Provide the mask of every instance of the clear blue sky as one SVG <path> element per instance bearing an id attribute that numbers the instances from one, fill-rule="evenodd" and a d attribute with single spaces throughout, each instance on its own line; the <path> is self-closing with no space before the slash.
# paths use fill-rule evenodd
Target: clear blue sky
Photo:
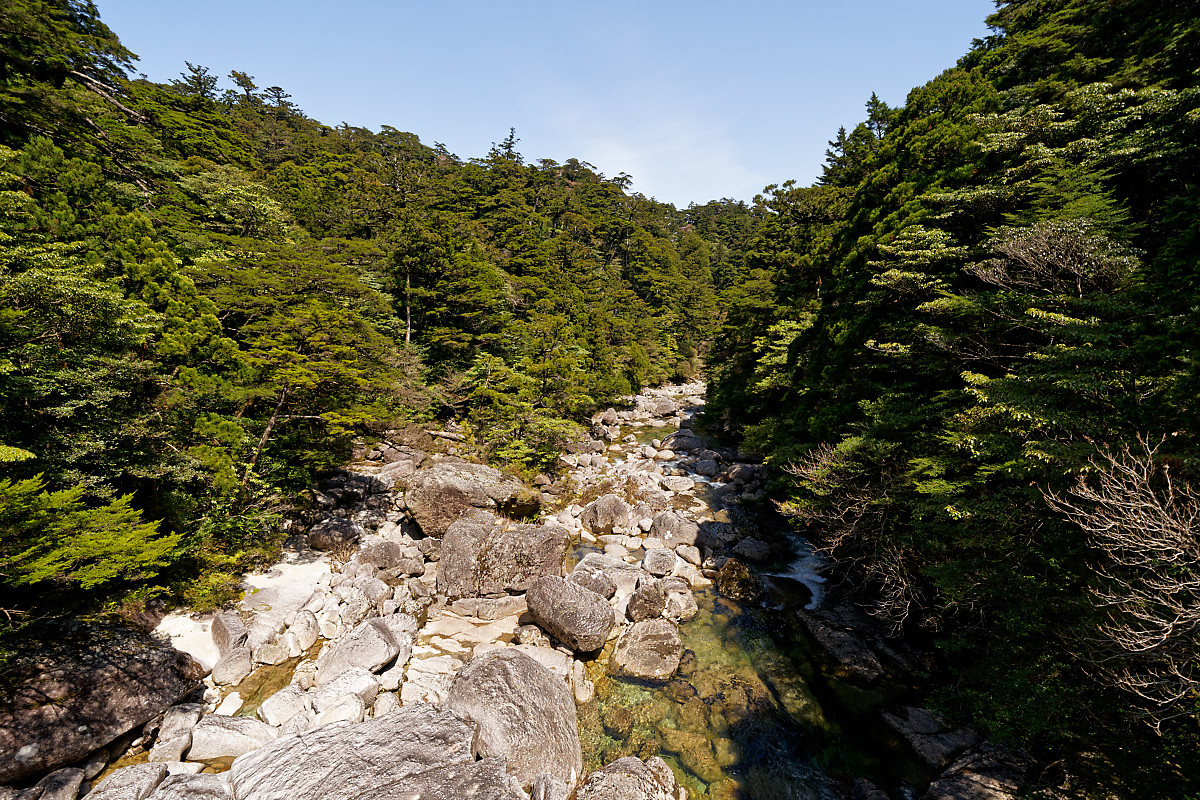
<path id="1" fill-rule="evenodd" d="M 555 0 L 424 2 L 364 0 L 342 4 L 305 0 L 97 0 L 103 19 L 141 59 L 136 68 L 158 82 L 179 76 L 185 60 L 208 67 L 224 80 L 232 68 L 252 74 L 260 86 L 281 85 L 306 114 L 327 124 L 347 123 L 377 130 L 383 123 L 417 134 L 425 144 L 441 142 L 462 158 L 480 157 L 515 128 L 526 160 L 580 158 L 612 177 L 623 171 L 633 176 L 633 189 L 679 206 L 725 197 L 749 200 L 767 184 L 793 179 L 808 185 L 819 175 L 827 144 L 841 124 L 851 127 L 865 116 L 863 105 L 873 91 L 892 105 L 902 103 L 908 91 L 953 65 L 975 39 L 986 35 L 992 0 L 744 0 L 740 3 L 666 0 Z"/>

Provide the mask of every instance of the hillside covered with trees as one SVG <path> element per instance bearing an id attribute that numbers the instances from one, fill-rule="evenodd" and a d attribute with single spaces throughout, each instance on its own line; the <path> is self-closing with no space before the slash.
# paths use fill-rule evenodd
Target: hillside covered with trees
<path id="1" fill-rule="evenodd" d="M 583 161 L 525 160 L 513 129 L 483 157 L 465 159 L 400 130 L 329 126 L 306 116 L 283 88 L 190 63 L 167 85 L 131 77 L 132 58 L 90 0 L 9 0 L 0 11 L 0 625 L 3 635 L 56 614 L 138 609 L 156 598 L 213 607 L 233 597 L 241 572 L 270 558 L 302 490 L 347 459 L 354 441 L 456 421 L 480 457 L 526 476 L 549 470 L 588 414 L 641 387 L 707 375 L 709 431 L 772 465 L 774 503 L 794 527 L 835 558 L 845 585 L 888 626 L 934 653 L 928 681 L 939 709 L 1035 756 L 1041 797 L 1196 797 L 1200 719 L 1200 358 L 1200 2 L 1193 0 L 997 0 L 991 35 L 895 109 L 871 96 L 863 123 L 836 133 L 816 185 L 774 184 L 751 204 L 726 199 L 680 209 L 630 192 L 628 176 L 607 177 Z"/>
<path id="2" fill-rule="evenodd" d="M 17 0 L 0 13 L 0 445 L 0 562 L 11 625 L 60 609 L 139 603 L 164 594 L 210 605 L 229 596 L 241 571 L 267 555 L 278 540 L 281 516 L 317 475 L 345 461 L 354 438 L 454 419 L 465 425 L 472 445 L 492 461 L 530 475 L 547 468 L 587 413 L 645 385 L 697 375 L 723 289 L 739 281 L 738 237 L 752 224 L 749 208 L 729 200 L 682 211 L 626 191 L 628 177 L 607 178 L 582 161 L 525 163 L 513 131 L 482 158 L 465 160 L 400 130 L 330 127 L 307 117 L 280 86 L 258 87 L 253 76 L 235 70 L 226 78 L 191 63 L 168 85 L 128 77 L 132 58 L 89 1 Z"/>
<path id="3" fill-rule="evenodd" d="M 1078 790 L 1106 796 L 1182 797 L 1196 794 L 1200 537 L 1197 332 L 1200 315 L 1199 249 L 1200 3 L 1111 0 L 997 1 L 992 35 L 893 110 L 872 97 L 866 121 L 832 141 L 825 173 L 816 186 L 770 186 L 758 207 L 762 227 L 746 253 L 747 280 L 735 290 L 711 356 L 710 404 L 726 431 L 779 467 L 776 494 L 783 513 L 845 566 L 862 602 L 897 631 L 927 641 L 938 654 L 938 700 L 944 709 L 1036 753 L 1048 786 L 1071 774 Z"/>

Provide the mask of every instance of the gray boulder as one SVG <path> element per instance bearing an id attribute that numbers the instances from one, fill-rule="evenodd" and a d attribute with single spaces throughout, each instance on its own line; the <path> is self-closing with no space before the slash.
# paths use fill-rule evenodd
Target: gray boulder
<path id="1" fill-rule="evenodd" d="M 1006 749 L 989 742 L 985 742 L 961 756 L 931 783 L 921 800 L 1015 800 L 1020 796 L 1025 783 L 1025 777 L 1032 765 L 1031 759 L 1025 753 Z"/>
<path id="2" fill-rule="evenodd" d="M 328 683 L 352 668 L 359 667 L 374 673 L 405 651 L 405 662 L 412 646 L 411 634 L 396 635 L 381 618 L 373 618 L 362 622 L 350 632 L 332 644 L 329 654 L 320 660 L 315 679 L 316 685 L 320 686 Z"/>
<path id="3" fill-rule="evenodd" d="M 682 429 L 664 438 L 663 443 L 664 447 L 677 452 L 686 452 L 705 448 L 704 442 L 700 437 L 690 430 L 686 429 Z"/>
<path id="4" fill-rule="evenodd" d="M 669 574 L 675 569 L 676 557 L 674 550 L 663 548 L 655 548 L 647 551 L 642 562 L 643 568 L 652 575 L 661 577 Z"/>
<path id="5" fill-rule="evenodd" d="M 456 715 L 425 704 L 409 704 L 393 713 L 355 725 L 335 724 L 281 738 L 235 761 L 228 775 L 237 800 L 358 800 L 365 797 L 387 799 L 406 796 L 393 790 L 403 781 L 449 766 L 475 764 L 472 751 L 473 727 Z M 426 797 L 410 789 L 408 796 Z"/>
<path id="6" fill-rule="evenodd" d="M 243 645 L 228 651 L 214 666 L 211 672 L 212 680 L 218 685 L 235 685 L 252 672 L 253 665 L 252 652 L 250 647 Z"/>
<path id="7" fill-rule="evenodd" d="M 766 561 L 771 557 L 771 548 L 767 543 L 753 537 L 744 539 L 736 544 L 731 551 L 734 555 L 748 560 L 761 562 Z"/>
<path id="8" fill-rule="evenodd" d="M 882 714 L 885 723 L 906 741 L 921 760 L 932 770 L 939 770 L 949 764 L 951 760 L 981 740 L 980 734 L 970 728 L 953 726 L 942 717 L 926 709 L 917 707 L 904 707 L 895 712 L 886 712 Z"/>
<path id="9" fill-rule="evenodd" d="M 609 663 L 610 670 L 614 675 L 636 678 L 649 681 L 665 681 L 677 670 L 683 651 L 683 646 L 675 625 L 666 619 L 653 619 L 635 623 L 621 635 Z"/>
<path id="10" fill-rule="evenodd" d="M 575 800 L 678 800 L 679 786 L 669 767 L 656 756 L 644 763 L 635 757 L 630 756 L 621 758 L 586 776 L 574 795 Z M 657 762 L 652 768 L 649 762 Z"/>
<path id="11" fill-rule="evenodd" d="M 663 511 L 654 517 L 649 533 L 649 537 L 660 539 L 668 548 L 674 548 L 680 545 L 695 545 L 699 531 L 699 525 L 673 511 Z"/>
<path id="12" fill-rule="evenodd" d="M 571 785 L 576 783 L 582 772 L 582 756 L 574 699 L 564 680 L 556 676 L 528 655 L 510 647 L 487 652 L 468 663 L 454 677 L 445 707 L 475 722 L 478 726 L 474 747 L 475 756 L 483 758 L 502 757 L 507 760 L 507 770 L 525 787 L 530 786 L 540 773 L 547 773 Z"/>
<path id="13" fill-rule="evenodd" d="M 167 775 L 167 767 L 163 764 L 146 763 L 133 765 L 115 770 L 87 795 L 92 800 L 145 800 L 163 781 Z"/>
<path id="14" fill-rule="evenodd" d="M 309 529 L 309 545 L 316 550 L 329 550 L 344 544 L 357 542 L 366 533 L 360 524 L 344 518 L 328 515 Z"/>
<path id="15" fill-rule="evenodd" d="M 246 643 L 248 631 L 242 619 L 234 613 L 224 612 L 214 616 L 210 631 L 212 639 L 218 650 L 219 654 L 223 656 L 231 650 Z"/>
<path id="16" fill-rule="evenodd" d="M 475 518 L 460 520 L 449 526 L 443 538 L 437 580 L 438 590 L 451 598 L 469 597 L 525 590 L 537 579 L 543 576 L 560 574 L 563 558 L 570 541 L 570 533 L 561 526 L 519 524 L 479 515 Z"/>
<path id="17" fill-rule="evenodd" d="M 314 645 L 319 635 L 319 625 L 315 614 L 309 610 L 301 610 L 296 616 L 288 631 L 292 633 L 301 651 L 306 651 Z"/>
<path id="18" fill-rule="evenodd" d="M 506 478 L 496 469 L 482 465 L 456 461 L 445 461 L 416 472 L 408 481 L 408 489 L 405 495 L 406 504 L 415 521 L 425 535 L 441 538 L 450 526 L 472 508 L 494 509 L 513 517 L 526 517 L 536 513 L 540 506 L 540 497 L 515 479 Z"/>
<path id="19" fill-rule="evenodd" d="M 661 617 L 666 607 L 667 599 L 667 594 L 660 582 L 656 581 L 647 584 L 640 588 L 630 597 L 627 608 L 627 613 L 630 619 L 637 622 Z"/>
<path id="20" fill-rule="evenodd" d="M 51 773 L 38 782 L 34 788 L 39 794 L 38 800 L 76 800 L 82 783 L 84 779 L 84 770 L 77 768 L 62 768 Z"/>
<path id="21" fill-rule="evenodd" d="M 378 682 L 371 673 L 360 667 L 351 667 L 323 686 L 316 689 L 311 695 L 314 710 L 318 715 L 337 705 L 347 696 L 354 695 L 361 699 L 364 707 L 370 707 L 376 698 L 380 687 Z"/>
<path id="22" fill-rule="evenodd" d="M 289 684 L 265 700 L 260 706 L 257 712 L 258 718 L 270 725 L 277 727 L 281 726 L 298 714 L 302 714 L 311 709 L 311 700 L 300 686 L 296 684 Z"/>
<path id="23" fill-rule="evenodd" d="M 0 699 L 0 782 L 9 783 L 79 761 L 127 731 L 140 727 L 196 688 L 205 670 L 192 658 L 125 626 L 97 623 L 75 623 L 46 634 L 42 643 L 25 642 L 15 655 L 9 672 L 13 686 Z"/>
<path id="24" fill-rule="evenodd" d="M 615 622 L 613 611 L 603 597 L 573 582 L 552 575 L 538 579 L 530 588 L 526 596 L 529 612 L 535 622 L 546 631 L 575 652 L 589 652 L 597 650 L 603 646 Z"/>
<path id="25" fill-rule="evenodd" d="M 607 600 L 614 596 L 617 590 L 615 582 L 604 572 L 594 571 L 584 571 L 574 570 L 569 577 L 569 580 L 600 595 Z"/>
<path id="26" fill-rule="evenodd" d="M 404 549 L 396 542 L 372 537 L 371 541 L 365 543 L 360 547 L 357 557 L 360 563 L 371 564 L 381 569 L 389 569 L 395 567 L 404 556 Z"/>
<path id="27" fill-rule="evenodd" d="M 584 528 L 595 535 L 611 534 L 615 527 L 629 528 L 631 524 L 630 507 L 624 500 L 613 494 L 606 494 L 586 506 L 580 515 L 579 519 Z"/>
<path id="28" fill-rule="evenodd" d="M 220 758 L 234 758 L 253 751 L 274 740 L 278 735 L 278 731 L 262 721 L 248 717 L 233 717 L 221 715 L 212 715 L 205 718 L 192 729 L 191 745 L 187 757 L 189 761 L 202 761 Z"/>

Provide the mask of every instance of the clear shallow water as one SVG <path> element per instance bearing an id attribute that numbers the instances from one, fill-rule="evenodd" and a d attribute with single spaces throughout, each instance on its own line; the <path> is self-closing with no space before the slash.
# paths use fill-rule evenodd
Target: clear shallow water
<path id="1" fill-rule="evenodd" d="M 596 769 L 622 756 L 663 756 L 693 798 L 740 798 L 744 800 L 799 800 L 844 797 L 853 777 L 866 777 L 903 797 L 905 784 L 920 783 L 924 778 L 900 745 L 878 722 L 878 706 L 896 699 L 895 688 L 865 689 L 842 683 L 821 668 L 822 658 L 794 616 L 796 610 L 817 608 L 824 599 L 827 561 L 802 539 L 781 530 L 793 549 L 793 559 L 774 570 L 759 570 L 768 591 L 763 604 L 746 607 L 719 595 L 714 588 L 695 590 L 700 615 L 679 627 L 686 653 L 678 673 L 664 686 L 608 676 L 607 664 L 612 642 L 587 668 L 597 690 L 596 700 L 578 709 L 586 770 Z M 710 500 L 713 489 L 723 485 L 688 471 L 687 476 L 697 481 L 694 498 L 676 497 L 675 507 L 690 508 Z M 673 428 L 624 428 L 638 439 L 636 444 L 621 443 L 623 452 L 667 436 Z M 727 512 L 709 507 L 691 514 L 728 522 Z M 581 542 L 568 558 L 568 567 L 586 552 L 603 549 Z M 687 467 L 675 459 L 661 463 L 665 472 Z M 626 460 L 627 452 L 606 453 L 614 462 Z"/>

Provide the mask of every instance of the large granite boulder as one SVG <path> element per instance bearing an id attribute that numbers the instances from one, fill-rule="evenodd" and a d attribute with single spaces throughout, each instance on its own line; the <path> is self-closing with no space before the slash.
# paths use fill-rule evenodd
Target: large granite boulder
<path id="1" fill-rule="evenodd" d="M 586 506 L 580 515 L 579 519 L 584 528 L 596 535 L 604 535 L 611 534 L 616 527 L 627 529 L 631 526 L 631 508 L 624 500 L 613 494 L 606 494 Z"/>
<path id="2" fill-rule="evenodd" d="M 762 581 L 751 569 L 737 559 L 730 558 L 721 566 L 716 579 L 717 587 L 721 594 L 743 603 L 755 603 L 762 599 L 765 591 Z"/>
<path id="3" fill-rule="evenodd" d="M 423 800 L 517 800 L 524 796 L 504 772 L 502 759 L 474 760 L 473 752 L 474 727 L 457 715 L 426 704 L 415 703 L 378 718 L 357 724 L 336 723 L 279 739 L 235 761 L 228 775 L 237 800 L 396 800 L 419 797 Z"/>
<path id="4" fill-rule="evenodd" d="M 443 461 L 417 472 L 409 478 L 405 502 L 415 521 L 425 535 L 441 538 L 450 526 L 472 508 L 495 510 L 516 518 L 532 516 L 540 508 L 541 498 L 515 479 L 505 477 L 496 469 L 482 465 L 458 461 Z"/>
<path id="5" fill-rule="evenodd" d="M 574 795 L 575 800 L 677 800 L 681 797 L 687 797 L 686 790 L 680 795 L 680 788 L 669 766 L 658 757 L 652 757 L 644 763 L 635 757 L 629 756 L 615 760 L 602 769 L 588 774 Z"/>
<path id="6" fill-rule="evenodd" d="M 196 688 L 205 671 L 193 658 L 130 628 L 115 623 L 77 622 L 42 632 L 40 640 L 20 643 L 11 674 L 14 686 L 0 698 L 0 783 L 10 783 L 78 761 L 123 734 L 143 725 Z"/>
<path id="7" fill-rule="evenodd" d="M 664 438 L 663 443 L 664 447 L 676 452 L 685 452 L 706 449 L 703 440 L 696 434 L 690 430 L 686 429 L 682 429 Z"/>
<path id="8" fill-rule="evenodd" d="M 649 532 L 649 537 L 661 540 L 666 546 L 672 549 L 680 545 L 695 545 L 699 532 L 698 524 L 673 511 L 663 511 L 656 515 L 653 519 L 651 528 Z"/>
<path id="9" fill-rule="evenodd" d="M 548 576 L 539 579 L 531 586 L 526 596 L 529 612 L 536 624 L 575 652 L 593 652 L 603 646 L 615 622 L 613 610 L 602 596 L 573 582 L 559 577 Z"/>
<path id="10" fill-rule="evenodd" d="M 609 663 L 611 673 L 618 676 L 631 677 L 653 682 L 666 681 L 679 666 L 683 651 L 682 641 L 675 625 L 666 619 L 653 619 L 635 623 L 620 636 Z"/>
<path id="11" fill-rule="evenodd" d="M 1032 765 L 1032 760 L 1023 752 L 1010 750 L 988 742 L 984 742 L 956 759 L 941 775 L 934 779 L 920 800 L 1016 800 L 1021 794 L 1026 781 L 1025 777 Z"/>
<path id="12" fill-rule="evenodd" d="M 543 576 L 560 574 L 565 553 L 570 541 L 570 533 L 562 526 L 520 524 L 478 513 L 451 524 L 443 537 L 437 581 L 438 590 L 451 598 L 471 597 L 527 590 L 534 581 Z"/>
<path id="13" fill-rule="evenodd" d="M 528 655 L 513 648 L 502 648 L 486 652 L 475 658 L 456 673 L 445 707 L 475 722 L 478 726 L 474 747 L 475 755 L 482 758 L 501 757 L 506 758 L 508 771 L 525 787 L 531 786 L 539 773 L 548 773 L 573 787 L 582 773 L 582 757 L 575 702 L 566 682 Z"/>

